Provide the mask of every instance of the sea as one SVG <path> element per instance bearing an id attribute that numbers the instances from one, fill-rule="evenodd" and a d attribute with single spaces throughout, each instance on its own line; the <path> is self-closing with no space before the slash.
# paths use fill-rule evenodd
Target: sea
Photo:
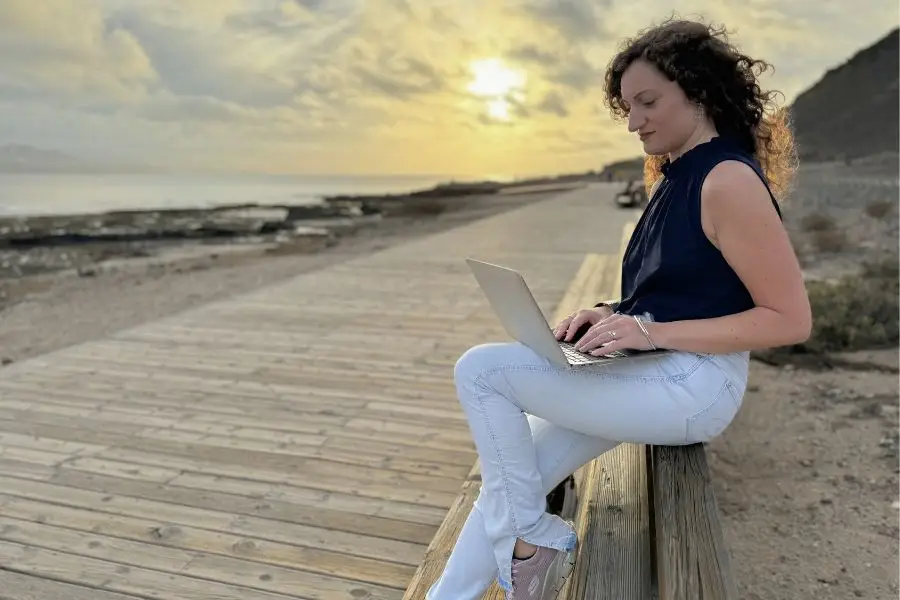
<path id="1" fill-rule="evenodd" d="M 447 176 L 369 176 L 336 176 L 233 174 L 174 175 L 170 174 L 5 174 L 0 174 L 0 216 L 58 215 L 96 213 L 118 210 L 169 209 L 176 208 L 203 208 L 239 204 L 280 205 L 305 205 L 321 203 L 323 196 L 400 193 L 425 189 L 450 180 Z"/>

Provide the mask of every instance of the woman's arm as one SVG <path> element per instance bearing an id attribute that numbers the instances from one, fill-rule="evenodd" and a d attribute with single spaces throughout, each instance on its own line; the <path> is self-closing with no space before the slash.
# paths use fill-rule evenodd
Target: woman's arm
<path id="1" fill-rule="evenodd" d="M 755 303 L 754 308 L 744 312 L 717 318 L 646 324 L 654 342 L 658 347 L 695 352 L 723 353 L 768 348 L 800 343 L 808 339 L 812 325 L 811 310 L 798 261 L 785 229 L 774 208 L 766 188 L 755 172 L 746 164 L 736 161 L 726 161 L 716 166 L 705 179 L 701 194 L 701 211 L 704 230 L 748 289 Z"/>

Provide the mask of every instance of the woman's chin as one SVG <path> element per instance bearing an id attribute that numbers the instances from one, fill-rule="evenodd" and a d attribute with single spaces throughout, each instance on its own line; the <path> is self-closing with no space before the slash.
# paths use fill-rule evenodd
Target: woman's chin
<path id="1" fill-rule="evenodd" d="M 659 144 L 654 142 L 651 138 L 643 142 L 643 147 L 644 151 L 647 155 L 656 156 L 667 154 L 668 150 L 663 147 Z"/>
<path id="2" fill-rule="evenodd" d="M 651 155 L 659 154 L 659 144 L 652 138 L 656 137 L 651 135 L 646 139 L 641 141 L 641 143 L 644 147 L 644 153 Z"/>

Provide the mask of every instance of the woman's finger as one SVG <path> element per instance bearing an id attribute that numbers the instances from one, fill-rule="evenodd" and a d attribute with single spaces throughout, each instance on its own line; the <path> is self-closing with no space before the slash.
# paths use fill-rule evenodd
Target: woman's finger
<path id="1" fill-rule="evenodd" d="M 624 339 L 617 339 L 607 344 L 592 350 L 589 353 L 594 356 L 602 356 L 621 349 L 630 347 L 628 341 Z"/>
<path id="2" fill-rule="evenodd" d="M 575 349 L 582 352 L 596 347 L 602 343 L 608 342 L 612 338 L 610 331 L 616 331 L 617 323 L 622 319 L 616 318 L 612 318 L 600 322 L 594 325 L 582 338 L 575 346 Z"/>
<path id="3" fill-rule="evenodd" d="M 586 323 L 590 322 L 590 314 L 582 311 L 572 318 L 565 333 L 565 340 L 570 341 L 576 332 Z"/>
<path id="4" fill-rule="evenodd" d="M 554 334 L 557 339 L 562 339 L 563 335 L 568 329 L 574 315 L 570 315 L 564 319 L 558 324 L 554 330 Z"/>
<path id="5" fill-rule="evenodd" d="M 592 350 L 604 344 L 614 341 L 615 338 L 610 330 L 597 330 L 592 333 L 589 338 L 586 334 L 582 341 L 576 347 L 577 351 L 586 352 Z"/>
<path id="6" fill-rule="evenodd" d="M 594 348 L 600 343 L 600 339 L 603 334 L 591 329 L 576 343 L 574 347 L 576 351 L 583 352 Z"/>

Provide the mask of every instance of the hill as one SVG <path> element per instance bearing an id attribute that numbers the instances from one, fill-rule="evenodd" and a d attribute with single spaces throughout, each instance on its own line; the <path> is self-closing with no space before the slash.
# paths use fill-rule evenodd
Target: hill
<path id="1" fill-rule="evenodd" d="M 136 173 L 153 172 L 157 170 L 150 166 L 120 162 L 100 162 L 78 158 L 66 153 L 56 150 L 40 148 L 24 144 L 0 145 L 0 173 L 35 173 L 58 174 L 87 173 Z"/>
<path id="2" fill-rule="evenodd" d="M 614 180 L 641 180 L 643 177 L 643 172 L 644 156 L 639 156 L 618 161 L 606 164 L 600 175 L 601 180 L 611 179 Z"/>
<path id="3" fill-rule="evenodd" d="M 0 172 L 77 172 L 85 166 L 80 161 L 69 155 L 58 151 L 41 149 L 26 145 L 18 144 L 0 146 Z"/>
<path id="4" fill-rule="evenodd" d="M 858 52 L 843 64 L 827 71 L 818 82 L 798 96 L 790 109 L 801 160 L 823 161 L 849 159 L 888 152 L 898 152 L 898 41 L 900 29 L 895 29 L 874 44 Z"/>

